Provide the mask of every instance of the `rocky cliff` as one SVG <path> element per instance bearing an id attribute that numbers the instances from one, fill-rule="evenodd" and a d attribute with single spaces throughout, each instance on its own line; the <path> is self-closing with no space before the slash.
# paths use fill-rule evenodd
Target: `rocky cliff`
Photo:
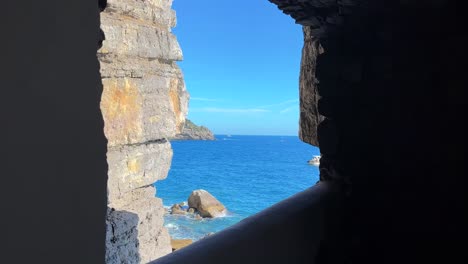
<path id="1" fill-rule="evenodd" d="M 320 115 L 318 109 L 318 102 L 320 98 L 317 85 L 318 81 L 315 75 L 316 69 L 316 58 L 323 50 L 317 39 L 312 36 L 312 31 L 311 27 L 303 26 L 304 40 L 304 44 L 302 52 L 299 83 L 300 101 L 300 121 L 299 138 L 303 141 L 318 147 L 319 146 L 317 138 L 317 128 L 319 123 L 323 120 L 323 116 Z"/>
<path id="2" fill-rule="evenodd" d="M 212 132 L 206 127 L 202 126 L 198 126 L 191 121 L 187 119 L 181 133 L 176 135 L 176 136 L 170 139 L 175 140 L 214 140 L 215 138 Z"/>
<path id="3" fill-rule="evenodd" d="M 105 123 L 105 134 L 108 140 L 108 213 L 107 218 L 106 263 L 146 263 L 171 252 L 170 237 L 163 225 L 163 216 L 164 212 L 161 199 L 155 197 L 154 181 L 166 178 L 172 160 L 172 149 L 167 139 L 181 132 L 184 123 L 188 105 L 188 98 L 181 71 L 175 62 L 182 59 L 182 53 L 175 36 L 170 32 L 176 23 L 175 13 L 171 8 L 172 0 L 153 0 L 143 1 L 121 0 L 108 0 L 106 9 L 101 13 L 101 27 L 106 38 L 98 54 L 101 65 L 101 72 L 104 89 L 101 101 L 101 108 Z"/>

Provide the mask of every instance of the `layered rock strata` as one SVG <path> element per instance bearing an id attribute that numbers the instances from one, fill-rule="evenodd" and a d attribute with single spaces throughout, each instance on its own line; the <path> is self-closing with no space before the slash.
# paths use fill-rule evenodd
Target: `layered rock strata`
<path id="1" fill-rule="evenodd" d="M 98 54 L 101 65 L 101 73 L 104 89 L 101 101 L 101 108 L 105 123 L 105 134 L 108 140 L 108 202 L 106 256 L 106 263 L 147 263 L 172 251 L 169 234 L 163 226 L 163 217 L 164 211 L 161 199 L 155 197 L 154 181 L 166 178 L 172 160 L 172 149 L 167 139 L 181 132 L 187 112 L 188 98 L 181 71 L 175 62 L 182 59 L 182 53 L 176 38 L 171 32 L 176 23 L 175 13 L 171 8 L 172 0 L 133 1 L 129 0 L 108 0 L 106 9 L 101 13 L 101 27 L 106 37 Z"/>

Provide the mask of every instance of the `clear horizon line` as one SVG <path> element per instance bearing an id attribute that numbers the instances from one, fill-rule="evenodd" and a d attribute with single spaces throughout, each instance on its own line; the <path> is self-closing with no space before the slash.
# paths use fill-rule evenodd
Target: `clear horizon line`
<path id="1" fill-rule="evenodd" d="M 284 136 L 299 137 L 299 135 L 288 135 L 272 134 L 236 134 L 220 133 L 214 133 L 215 136 L 219 135 L 223 135 L 238 136 Z"/>

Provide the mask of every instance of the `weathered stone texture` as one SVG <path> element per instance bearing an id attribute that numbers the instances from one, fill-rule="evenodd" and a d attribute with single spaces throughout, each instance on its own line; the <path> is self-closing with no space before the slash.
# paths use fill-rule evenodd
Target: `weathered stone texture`
<path id="1" fill-rule="evenodd" d="M 155 25 L 141 25 L 139 20 L 115 18 L 116 14 L 108 16 L 103 16 L 102 22 L 103 24 L 102 28 L 106 34 L 106 41 L 108 44 L 104 46 L 102 53 L 116 53 L 145 58 L 161 58 L 169 60 L 182 60 L 182 53 L 175 36 L 170 32 L 163 28 L 159 28 Z"/>
<path id="2" fill-rule="evenodd" d="M 127 193 L 138 188 L 145 187 L 152 184 L 156 181 L 166 178 L 171 163 L 172 155 L 172 150 L 169 142 L 162 143 L 156 142 L 139 145 L 128 145 L 116 148 L 109 148 L 107 155 L 108 163 L 113 165 L 109 167 L 108 193 L 109 205 L 111 206 L 120 200 Z"/>
<path id="3" fill-rule="evenodd" d="M 140 78 L 111 78 L 103 79 L 104 88 L 104 92 L 101 103 L 103 116 L 106 122 L 105 131 L 108 141 L 109 146 L 116 146 L 126 144 L 135 144 L 174 136 L 176 132 L 180 131 L 184 121 L 187 110 L 186 104 L 188 97 L 185 93 L 184 83 L 182 79 L 174 77 L 168 78 L 155 75 L 151 75 Z"/>
<path id="4" fill-rule="evenodd" d="M 133 213 L 124 211 L 112 211 L 108 210 L 106 221 L 107 230 L 106 235 L 106 263 L 132 263 L 141 261 L 138 251 L 139 244 L 137 227 L 139 219 L 137 215 Z"/>
<path id="5" fill-rule="evenodd" d="M 106 263 L 147 263 L 172 251 L 168 232 L 163 226 L 163 217 L 164 211 L 161 200 L 155 197 L 154 181 L 166 178 L 171 163 L 172 151 L 170 144 L 166 139 L 180 133 L 187 113 L 189 96 L 186 90 L 181 71 L 175 62 L 182 59 L 182 53 L 176 38 L 171 32 L 176 23 L 175 13 L 171 8 L 172 0 L 153 0 L 143 1 L 121 0 L 108 0 L 107 7 L 101 14 L 101 26 L 106 37 L 98 54 L 101 65 L 101 73 L 104 89 L 101 101 L 101 108 L 105 124 L 105 134 L 108 140 L 107 160 L 109 165 L 108 196 L 109 210 L 107 220 Z"/>
<path id="6" fill-rule="evenodd" d="M 318 101 L 320 98 L 317 87 L 318 82 L 315 76 L 316 66 L 316 60 L 317 56 L 320 52 L 321 47 L 317 39 L 312 36 L 310 27 L 305 26 L 303 27 L 304 37 L 304 44 L 302 52 L 299 89 L 300 95 L 300 121 L 299 138 L 303 141 L 318 147 L 317 130 L 318 125 L 323 118 L 319 115 L 318 108 Z"/>
<path id="7" fill-rule="evenodd" d="M 176 20 L 175 11 L 171 10 L 173 0 L 156 0 L 140 1 L 118 0 L 108 0 L 108 4 L 106 9 L 106 13 L 117 13 L 123 18 L 131 18 L 139 20 L 143 23 L 158 25 L 167 28 L 168 30 L 176 25 Z"/>
<path id="8" fill-rule="evenodd" d="M 171 248 L 166 246 L 170 244 L 170 237 L 167 231 L 163 226 L 163 219 L 164 211 L 161 199 L 154 197 L 155 191 L 154 186 L 135 190 L 123 197 L 126 199 L 119 199 L 120 203 L 113 205 L 120 209 L 115 211 L 110 210 L 107 218 L 106 263 L 146 263 L 171 252 Z"/>

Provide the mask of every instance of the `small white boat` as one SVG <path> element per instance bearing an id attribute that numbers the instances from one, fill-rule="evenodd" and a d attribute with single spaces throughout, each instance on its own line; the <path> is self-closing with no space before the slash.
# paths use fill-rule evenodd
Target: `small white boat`
<path id="1" fill-rule="evenodd" d="M 308 164 L 316 166 L 319 166 L 320 164 L 320 160 L 321 156 L 319 155 L 314 155 L 313 158 L 308 161 Z"/>

